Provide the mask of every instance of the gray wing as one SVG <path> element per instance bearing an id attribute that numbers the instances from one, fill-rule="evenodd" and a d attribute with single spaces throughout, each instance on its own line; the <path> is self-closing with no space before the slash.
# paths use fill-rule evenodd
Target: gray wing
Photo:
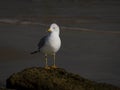
<path id="1" fill-rule="evenodd" d="M 38 44 L 38 50 L 40 50 L 44 45 L 47 39 L 47 36 L 43 36 L 45 37 L 41 38 L 39 43 Z"/>
<path id="2" fill-rule="evenodd" d="M 44 45 L 46 41 L 48 36 L 43 36 L 45 37 L 41 38 L 39 43 L 38 44 L 38 50 L 32 52 L 29 54 L 34 54 L 40 52 L 40 50 Z"/>

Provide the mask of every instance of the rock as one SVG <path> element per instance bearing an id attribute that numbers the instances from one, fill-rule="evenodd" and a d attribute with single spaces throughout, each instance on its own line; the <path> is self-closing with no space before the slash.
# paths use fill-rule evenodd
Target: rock
<path id="1" fill-rule="evenodd" d="M 16 90 L 14 89 L 8 89 L 5 87 L 1 87 L 0 90 Z"/>
<path id="2" fill-rule="evenodd" d="M 84 78 L 78 75 L 71 73 L 70 73 L 63 69 L 59 68 L 55 69 L 51 67 L 50 69 L 47 69 L 39 67 L 31 67 L 33 68 L 28 68 L 23 70 L 23 71 L 16 73 L 15 73 L 9 77 L 6 81 L 6 87 L 10 89 L 23 90 L 120 90 L 120 88 L 118 88 L 114 86 L 106 84 L 98 83 L 95 82 Z"/>

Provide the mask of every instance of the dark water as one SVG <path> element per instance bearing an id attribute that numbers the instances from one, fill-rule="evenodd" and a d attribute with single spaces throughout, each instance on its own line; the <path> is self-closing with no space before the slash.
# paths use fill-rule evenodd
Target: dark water
<path id="1" fill-rule="evenodd" d="M 0 19 L 0 82 L 1 86 L 5 85 L 5 81 L 7 77 L 9 77 L 12 73 L 17 72 L 25 68 L 29 67 L 40 66 L 44 66 L 44 60 L 42 54 L 30 55 L 29 53 L 37 48 L 36 46 L 40 38 L 45 35 L 47 30 L 50 23 L 55 22 L 59 24 L 61 28 L 61 32 L 60 36 L 62 40 L 62 46 L 60 50 L 57 54 L 57 63 L 58 67 L 64 68 L 69 71 L 79 74 L 84 77 L 93 80 L 100 82 L 105 82 L 119 86 L 120 86 L 120 12 L 119 10 L 120 6 L 120 2 L 116 0 L 117 1 L 106 1 L 92 0 L 95 2 L 83 2 L 79 4 L 75 3 L 72 7 L 72 3 L 67 4 L 67 2 L 62 6 L 58 4 L 55 9 L 55 4 L 38 4 L 38 1 L 32 2 L 20 2 L 23 6 L 22 8 L 20 4 L 14 0 L 15 6 L 8 6 L 13 3 L 7 3 L 8 7 L 3 7 L 6 2 L 2 2 L 0 10 L 1 10 Z M 52 63 L 52 57 L 50 57 L 49 64 L 50 66 Z"/>

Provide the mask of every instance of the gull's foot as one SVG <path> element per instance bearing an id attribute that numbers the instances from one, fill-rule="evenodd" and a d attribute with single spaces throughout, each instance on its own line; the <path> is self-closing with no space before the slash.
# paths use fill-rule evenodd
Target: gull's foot
<path id="1" fill-rule="evenodd" d="M 57 67 L 58 66 L 54 65 L 50 67 L 56 69 Z"/>
<path id="2" fill-rule="evenodd" d="M 49 66 L 45 66 L 45 69 L 50 69 L 50 67 Z"/>

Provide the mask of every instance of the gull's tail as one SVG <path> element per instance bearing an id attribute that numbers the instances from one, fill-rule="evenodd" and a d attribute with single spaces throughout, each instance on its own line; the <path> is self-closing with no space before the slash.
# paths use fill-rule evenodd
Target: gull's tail
<path id="1" fill-rule="evenodd" d="M 40 52 L 40 50 L 37 50 L 32 52 L 29 54 L 34 54 Z"/>

